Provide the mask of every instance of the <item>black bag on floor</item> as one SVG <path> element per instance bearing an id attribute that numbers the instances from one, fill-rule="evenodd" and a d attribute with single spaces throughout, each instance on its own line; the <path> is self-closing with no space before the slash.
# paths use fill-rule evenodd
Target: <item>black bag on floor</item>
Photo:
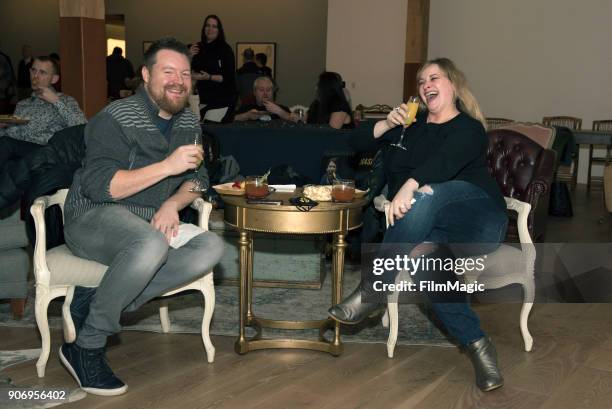
<path id="1" fill-rule="evenodd" d="M 549 207 L 549 215 L 560 217 L 572 217 L 573 213 L 571 199 L 569 189 L 566 182 L 553 182 L 551 185 L 551 189 Z"/>

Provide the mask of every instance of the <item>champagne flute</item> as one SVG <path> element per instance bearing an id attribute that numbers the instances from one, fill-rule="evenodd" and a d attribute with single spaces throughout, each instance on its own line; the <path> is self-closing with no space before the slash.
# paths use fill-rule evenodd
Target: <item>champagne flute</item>
<path id="1" fill-rule="evenodd" d="M 203 160 L 199 160 L 196 164 L 196 168 L 194 170 L 194 177 L 190 180 L 195 184 L 190 190 L 190 192 L 204 192 L 208 190 L 202 183 L 199 177 L 198 171 L 202 164 Z M 196 132 L 194 136 L 193 144 L 198 147 L 202 149 L 202 137 L 200 133 Z"/>
<path id="2" fill-rule="evenodd" d="M 413 123 L 417 113 L 419 106 L 419 98 L 415 96 L 411 96 L 408 100 L 407 104 L 408 108 L 406 119 L 403 125 L 403 129 L 401 133 L 399 141 L 390 145 L 401 149 L 406 151 L 406 149 L 402 144 L 405 133 L 407 128 Z"/>

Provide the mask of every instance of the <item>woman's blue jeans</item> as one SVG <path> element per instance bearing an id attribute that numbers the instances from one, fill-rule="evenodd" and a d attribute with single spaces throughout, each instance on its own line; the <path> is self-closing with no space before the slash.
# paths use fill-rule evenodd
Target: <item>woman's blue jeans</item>
<path id="1" fill-rule="evenodd" d="M 505 236 L 508 219 L 505 210 L 480 188 L 468 182 L 455 180 L 430 185 L 433 191 L 432 195 L 415 191 L 415 202 L 403 218 L 395 221 L 394 226 L 389 226 L 384 238 L 383 244 L 401 243 L 408 244 L 407 248 L 408 254 L 418 244 L 426 242 L 445 244 L 468 243 L 478 243 L 471 254 L 462 254 L 463 257 L 490 253 L 496 249 Z M 436 297 L 426 293 L 432 303 L 432 308 L 450 334 L 462 345 L 466 345 L 484 336 L 479 319 L 471 308 L 465 295 L 459 300 L 455 299 L 451 302 L 436 302 Z M 418 281 L 426 279 L 438 282 L 457 281 L 459 277 L 452 271 L 446 274 L 438 272 L 430 276 L 428 271 L 411 277 L 418 287 Z M 393 275 L 382 278 L 389 283 L 394 279 Z"/>

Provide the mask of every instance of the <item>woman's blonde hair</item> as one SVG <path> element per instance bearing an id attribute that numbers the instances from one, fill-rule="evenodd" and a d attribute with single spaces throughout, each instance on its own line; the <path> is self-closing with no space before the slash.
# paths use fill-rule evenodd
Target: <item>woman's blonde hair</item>
<path id="1" fill-rule="evenodd" d="M 445 58 L 437 58 L 426 62 L 417 72 L 417 83 L 423 71 L 431 65 L 437 65 L 455 87 L 456 94 L 455 96 L 457 104 L 459 110 L 467 114 L 481 122 L 486 130 L 487 126 L 486 120 L 475 97 L 468 88 L 467 81 L 463 72 L 458 69 L 452 60 Z"/>

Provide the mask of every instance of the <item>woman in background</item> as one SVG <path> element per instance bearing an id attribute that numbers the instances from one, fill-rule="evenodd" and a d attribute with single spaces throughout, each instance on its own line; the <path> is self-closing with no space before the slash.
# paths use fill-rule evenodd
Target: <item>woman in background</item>
<path id="1" fill-rule="evenodd" d="M 354 123 L 351 108 L 344 94 L 342 77 L 338 73 L 332 72 L 324 72 L 319 75 L 316 98 L 312 103 L 307 113 L 306 120 L 308 123 L 319 124 L 329 124 L 332 128 L 339 129 L 350 129 L 354 128 Z"/>
<path id="2" fill-rule="evenodd" d="M 235 76 L 235 59 L 233 51 L 226 41 L 222 23 L 218 16 L 210 15 L 205 18 L 201 33 L 201 41 L 191 46 L 190 51 L 193 57 L 192 62 L 192 78 L 197 81 L 196 86 L 201 103 L 204 107 L 201 112 L 203 118 L 208 110 L 228 107 L 226 117 L 230 117 L 234 110 L 237 94 Z"/>

